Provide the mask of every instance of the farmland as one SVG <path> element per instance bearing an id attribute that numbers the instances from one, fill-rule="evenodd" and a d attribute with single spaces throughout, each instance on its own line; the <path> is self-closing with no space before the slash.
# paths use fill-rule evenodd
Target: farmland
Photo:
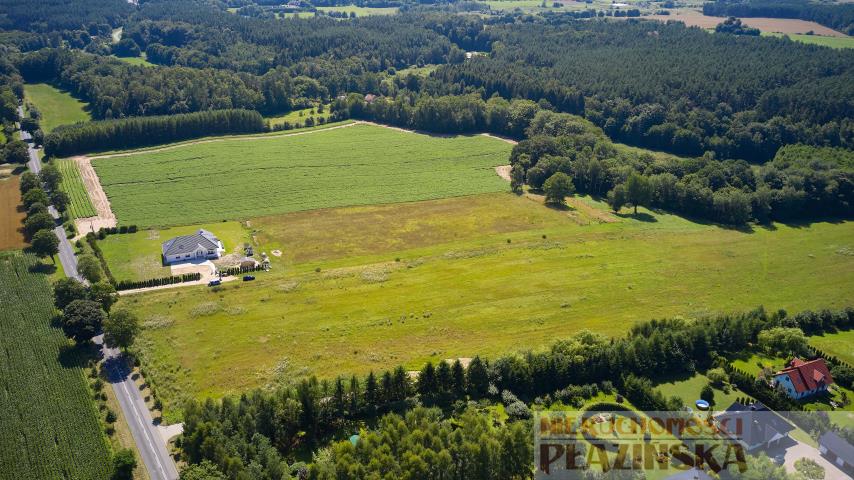
<path id="1" fill-rule="evenodd" d="M 22 210 L 20 193 L 19 188 L 19 176 L 13 175 L 4 179 L 0 178 L 0 250 L 23 248 L 26 244 L 21 231 L 22 224 L 25 214 Z"/>
<path id="2" fill-rule="evenodd" d="M 141 227 L 190 224 L 330 207 L 412 201 L 505 190 L 507 185 L 493 172 L 493 167 L 506 162 L 511 146 L 503 141 L 477 135 L 445 138 L 416 134 L 370 125 L 352 125 L 345 128 L 326 129 L 307 134 L 225 139 L 220 141 L 185 145 L 171 149 L 92 159 L 93 164 L 120 224 L 135 224 Z"/>
<path id="3" fill-rule="evenodd" d="M 42 115 L 40 125 L 46 134 L 60 125 L 89 121 L 90 117 L 86 110 L 86 104 L 67 93 L 49 84 L 39 83 L 41 84 L 25 84 L 25 101 L 32 103 L 38 108 Z"/>
<path id="4" fill-rule="evenodd" d="M 362 7 L 354 5 L 341 5 L 343 6 L 321 7 L 317 7 L 318 10 L 326 12 L 334 11 L 339 12 L 343 12 L 348 14 L 355 13 L 358 17 L 374 15 L 391 15 L 397 13 L 397 7 Z"/>
<path id="5" fill-rule="evenodd" d="M 765 36 L 787 37 L 792 40 L 798 42 L 840 49 L 843 48 L 854 48 L 854 37 L 823 36 L 800 34 L 787 34 L 789 35 L 771 32 L 763 32 L 762 35 Z"/>
<path id="6" fill-rule="evenodd" d="M 69 212 L 73 218 L 82 218 L 96 216 L 97 212 L 92 204 L 75 161 L 71 159 L 62 159 L 57 161 L 57 166 L 62 175 L 62 181 L 59 187 L 67 193 L 71 201 L 68 207 Z"/>
<path id="7" fill-rule="evenodd" d="M 775 32 L 785 34 L 805 34 L 811 31 L 818 35 L 832 37 L 847 37 L 846 35 L 814 22 L 796 19 L 789 19 L 757 17 L 755 18 L 741 18 L 742 22 L 750 27 L 756 28 L 764 32 Z M 724 21 L 723 17 L 708 16 L 699 11 L 687 9 L 674 10 L 670 15 L 652 15 L 645 17 L 665 22 L 670 21 L 680 21 L 689 26 L 714 29 L 716 25 Z"/>
<path id="8" fill-rule="evenodd" d="M 250 284 L 234 283 L 215 293 L 196 286 L 123 299 L 139 312 L 146 327 L 139 344 L 150 379 L 164 398 L 167 418 L 176 419 L 178 403 L 186 396 L 215 396 L 309 373 L 327 376 L 342 372 L 364 373 L 400 364 L 414 367 L 429 359 L 495 355 L 519 349 L 541 347 L 583 328 L 617 336 L 638 320 L 680 315 L 692 317 L 756 307 L 797 309 L 845 306 L 854 276 L 854 258 L 839 253 L 854 235 L 854 223 L 820 223 L 740 231 L 693 223 L 676 216 L 643 210 L 639 217 L 606 213 L 601 203 L 588 198 L 574 199 L 568 211 L 552 210 L 527 197 L 496 193 L 423 202 L 322 210 L 251 219 L 259 251 L 283 250 L 283 257 L 273 258 L 273 269 Z"/>
<path id="9" fill-rule="evenodd" d="M 0 256 L 0 302 L 0 346 L 5 361 L 0 362 L 0 383 L 3 394 L 3 413 L 0 417 L 0 470 L 5 478 L 33 479 L 42 478 L 68 478 L 107 479 L 110 473 L 110 454 L 81 368 L 87 359 L 85 354 L 72 346 L 59 329 L 50 326 L 54 314 L 51 291 L 45 275 L 29 271 L 37 262 L 34 257 L 11 253 Z"/>

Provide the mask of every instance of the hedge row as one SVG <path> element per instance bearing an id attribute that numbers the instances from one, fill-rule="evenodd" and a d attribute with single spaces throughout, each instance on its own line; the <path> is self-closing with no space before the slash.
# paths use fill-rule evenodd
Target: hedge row
<path id="1" fill-rule="evenodd" d="M 116 290 L 120 291 L 132 289 L 154 287 L 194 281 L 197 281 L 201 279 L 201 274 L 197 272 L 195 273 L 189 273 L 178 276 L 174 276 L 150 279 L 139 281 L 135 281 L 121 280 L 116 286 Z"/>

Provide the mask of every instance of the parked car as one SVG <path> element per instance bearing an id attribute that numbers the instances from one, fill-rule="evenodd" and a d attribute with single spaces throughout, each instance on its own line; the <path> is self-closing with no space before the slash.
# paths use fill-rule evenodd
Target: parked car
<path id="1" fill-rule="evenodd" d="M 209 281 L 208 286 L 210 287 L 217 286 L 221 285 L 221 281 L 222 280 L 217 279 Z"/>
<path id="2" fill-rule="evenodd" d="M 244 276 L 243 277 L 243 281 L 251 281 L 255 280 L 255 276 L 250 275 L 246 275 Z"/>

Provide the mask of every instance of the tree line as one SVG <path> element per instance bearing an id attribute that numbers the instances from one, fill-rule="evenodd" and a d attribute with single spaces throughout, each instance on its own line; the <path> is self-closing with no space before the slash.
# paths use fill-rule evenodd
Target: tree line
<path id="1" fill-rule="evenodd" d="M 166 116 L 136 117 L 114 120 L 106 120 L 58 127 L 45 137 L 44 147 L 45 155 L 62 157 L 78 153 L 149 146 L 212 135 L 225 134 L 254 133 L 264 131 L 265 125 L 263 118 L 257 111 L 229 109 Z"/>
<path id="2" fill-rule="evenodd" d="M 760 333 L 778 327 L 801 327 L 810 332 L 832 332 L 854 327 L 854 310 L 807 312 L 790 316 L 784 311 L 769 313 L 760 308 L 749 312 L 690 321 L 682 319 L 654 320 L 637 324 L 622 338 L 612 339 L 590 332 L 581 332 L 542 351 L 517 353 L 490 360 L 475 357 L 466 368 L 458 361 L 426 364 L 414 380 L 402 367 L 361 378 L 354 376 L 330 380 L 304 379 L 291 386 L 283 386 L 271 391 L 258 390 L 220 400 L 190 401 L 184 411 L 184 436 L 180 447 L 192 465 L 207 461 L 228 478 L 284 478 L 305 465 L 294 461 L 298 450 L 323 444 L 328 439 L 386 414 L 403 414 L 420 405 L 438 408 L 445 412 L 465 412 L 467 402 L 503 403 L 511 415 L 509 429 L 515 430 L 514 421 L 523 422 L 531 415 L 524 403 L 537 402 L 546 405 L 579 387 L 595 384 L 617 389 L 640 410 L 679 410 L 684 404 L 683 399 L 661 395 L 645 377 L 650 371 L 689 374 L 726 364 L 725 355 L 738 354 L 757 342 Z M 312 471 L 321 479 L 323 470 L 349 459 L 360 472 L 377 472 L 376 467 L 358 459 L 361 452 L 336 443 L 329 452 L 316 455 Z M 531 465 L 530 450 L 513 447 L 509 465 Z M 386 417 L 380 420 L 380 430 L 369 435 L 381 435 Z M 492 474 L 474 478 L 508 478 Z M 475 461 L 470 455 L 460 459 Z M 392 415 L 391 422 L 401 418 Z"/>
<path id="3" fill-rule="evenodd" d="M 703 218 L 730 225 L 743 225 L 750 221 L 792 221 L 825 218 L 850 218 L 854 204 L 854 158 L 851 151 L 840 148 L 788 145 L 779 150 L 773 160 L 757 168 L 742 160 L 718 160 L 710 153 L 698 158 L 685 158 L 620 152 L 599 129 L 578 117 L 541 110 L 526 130 L 528 137 L 515 146 L 511 154 L 511 186 L 518 191 L 524 183 L 536 190 L 542 189 L 549 178 L 558 173 L 570 175 L 575 191 L 606 198 L 617 213 L 623 206 L 660 208 L 697 218 Z"/>

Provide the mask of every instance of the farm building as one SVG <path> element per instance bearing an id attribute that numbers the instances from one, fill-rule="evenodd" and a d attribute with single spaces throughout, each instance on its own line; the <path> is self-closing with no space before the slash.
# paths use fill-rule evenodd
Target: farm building
<path id="1" fill-rule="evenodd" d="M 761 448 L 765 449 L 777 446 L 784 442 L 795 427 L 780 416 L 759 402 L 747 405 L 735 401 L 726 411 L 719 414 L 714 417 L 719 424 L 722 432 L 734 440 L 742 444 L 748 452 Z"/>
<path id="2" fill-rule="evenodd" d="M 196 233 L 189 235 L 175 237 L 167 241 L 162 244 L 162 257 L 165 264 L 203 259 L 215 259 L 220 257 L 224 251 L 223 243 L 212 233 L 203 229 L 199 229 Z"/>
<path id="3" fill-rule="evenodd" d="M 783 389 L 790 398 L 795 399 L 801 399 L 827 390 L 828 386 L 834 382 L 824 360 L 820 358 L 806 362 L 795 357 L 791 362 L 789 367 L 778 372 L 774 376 L 773 382 L 775 386 Z"/>

